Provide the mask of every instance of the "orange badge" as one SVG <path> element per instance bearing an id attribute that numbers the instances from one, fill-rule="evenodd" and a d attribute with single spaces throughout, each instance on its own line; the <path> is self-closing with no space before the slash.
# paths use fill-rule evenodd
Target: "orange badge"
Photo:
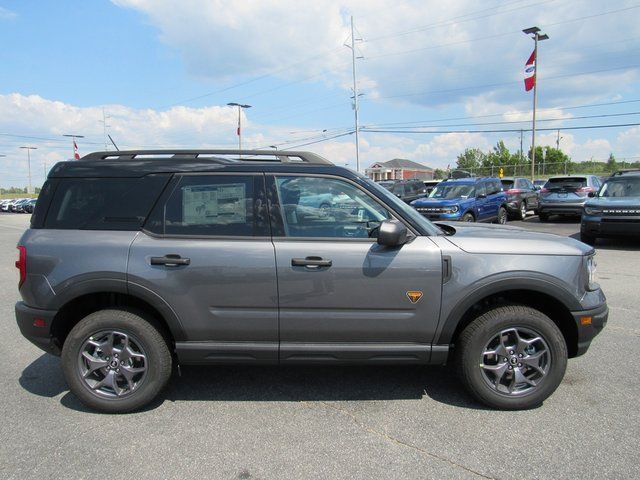
<path id="1" fill-rule="evenodd" d="M 414 304 L 418 302 L 422 297 L 423 296 L 423 292 L 419 291 L 407 291 L 406 294 L 410 301 Z"/>

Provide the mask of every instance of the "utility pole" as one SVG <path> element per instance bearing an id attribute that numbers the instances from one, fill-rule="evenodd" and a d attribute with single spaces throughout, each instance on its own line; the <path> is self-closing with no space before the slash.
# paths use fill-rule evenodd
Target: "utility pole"
<path id="1" fill-rule="evenodd" d="M 238 107 L 238 125 L 237 130 L 239 150 L 239 158 L 242 158 L 242 141 L 241 116 L 242 109 L 251 108 L 251 105 L 235 103 L 236 102 L 227 103 L 227 106 Z"/>
<path id="2" fill-rule="evenodd" d="M 37 147 L 29 146 L 22 146 L 18 148 L 27 149 L 28 163 L 28 188 L 27 193 L 29 194 L 33 193 L 32 184 L 31 174 L 30 163 L 30 151 L 33 150 L 37 149 Z"/>
<path id="3" fill-rule="evenodd" d="M 107 119 L 111 118 L 111 116 L 106 114 L 104 106 L 102 109 L 102 113 L 103 119 L 99 122 L 103 123 L 103 128 L 104 146 L 104 150 L 107 151 L 108 149 L 107 134 L 107 130 L 110 126 L 111 125 L 107 125 Z"/>
<path id="4" fill-rule="evenodd" d="M 354 111 L 355 131 L 356 166 L 356 171 L 360 172 L 359 151 L 359 97 L 357 83 L 356 59 L 364 58 L 362 57 L 356 57 L 355 41 L 363 41 L 360 38 L 356 39 L 355 36 L 354 20 L 352 15 L 351 17 L 351 40 L 350 45 L 346 44 L 344 45 L 351 49 L 352 53 L 353 96 L 353 102 L 352 106 Z"/>
<path id="5" fill-rule="evenodd" d="M 537 92 L 538 76 L 538 42 L 550 38 L 545 34 L 540 34 L 540 29 L 537 27 L 532 27 L 522 30 L 526 35 L 533 34 L 533 38 L 535 43 L 534 50 L 534 83 L 533 88 L 534 92 L 533 97 L 533 108 L 532 131 L 532 154 L 531 177 L 531 181 L 533 182 L 535 178 L 535 143 L 536 121 Z"/>

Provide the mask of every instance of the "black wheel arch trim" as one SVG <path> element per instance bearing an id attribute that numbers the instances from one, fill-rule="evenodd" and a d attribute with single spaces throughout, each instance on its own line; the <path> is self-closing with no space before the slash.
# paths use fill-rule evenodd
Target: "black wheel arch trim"
<path id="1" fill-rule="evenodd" d="M 94 278 L 75 283 L 55 295 L 45 307 L 48 310 L 59 310 L 72 301 L 82 296 L 93 294 L 106 293 L 113 293 L 127 295 L 138 299 L 148 304 L 157 310 L 162 317 L 175 341 L 183 341 L 187 339 L 183 326 L 177 314 L 169 304 L 160 296 L 151 290 L 145 287 L 134 283 L 128 282 L 124 279 L 110 278 Z"/>
<path id="2" fill-rule="evenodd" d="M 455 307 L 451 310 L 435 338 L 434 344 L 450 344 L 457 328 L 465 313 L 474 305 L 483 299 L 499 293 L 517 290 L 522 291 L 530 291 L 547 295 L 562 303 L 570 312 L 584 309 L 578 299 L 569 291 L 551 277 L 540 273 L 527 272 L 526 276 L 516 275 L 512 273 L 489 277 L 485 283 L 478 286 L 455 305 Z"/>

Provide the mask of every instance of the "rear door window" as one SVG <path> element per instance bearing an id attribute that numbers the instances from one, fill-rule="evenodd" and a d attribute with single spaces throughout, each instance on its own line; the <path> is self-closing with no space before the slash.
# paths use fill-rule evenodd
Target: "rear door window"
<path id="1" fill-rule="evenodd" d="M 180 176 L 168 199 L 156 207 L 145 227 L 150 232 L 165 235 L 188 236 L 242 236 L 253 237 L 270 235 L 265 200 L 263 175 L 220 175 L 202 174 L 204 175 L 184 175 Z"/>
<path id="2" fill-rule="evenodd" d="M 554 191 L 554 190 L 558 191 L 562 190 L 569 191 L 574 191 L 587 186 L 587 177 L 558 177 L 556 178 L 549 179 L 545 187 L 549 190 Z"/>

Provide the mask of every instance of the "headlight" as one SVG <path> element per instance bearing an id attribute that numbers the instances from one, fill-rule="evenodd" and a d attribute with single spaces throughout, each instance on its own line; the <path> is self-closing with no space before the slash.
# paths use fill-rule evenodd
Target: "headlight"
<path id="1" fill-rule="evenodd" d="M 443 213 L 455 213 L 459 211 L 459 206 L 455 205 L 454 206 L 444 207 L 443 208 Z"/>
<path id="2" fill-rule="evenodd" d="M 591 291 L 596 290 L 600 287 L 596 282 L 595 276 L 596 272 L 597 264 L 593 255 L 586 258 L 586 262 L 587 278 L 587 288 Z"/>
<path id="3" fill-rule="evenodd" d="M 584 210 L 587 215 L 591 215 L 600 214 L 602 213 L 602 210 L 597 208 L 590 207 L 586 206 Z"/>

